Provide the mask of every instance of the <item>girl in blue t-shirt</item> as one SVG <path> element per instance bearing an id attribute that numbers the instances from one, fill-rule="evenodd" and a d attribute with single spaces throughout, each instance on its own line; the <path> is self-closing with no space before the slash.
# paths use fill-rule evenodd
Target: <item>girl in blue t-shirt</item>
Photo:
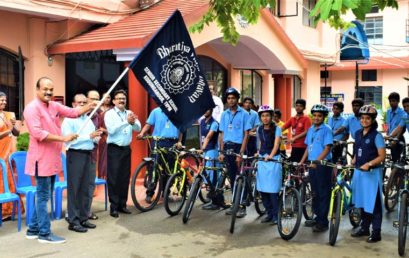
<path id="1" fill-rule="evenodd" d="M 362 212 L 361 216 L 362 220 L 359 228 L 350 235 L 356 237 L 368 236 L 367 243 L 373 243 L 381 240 L 382 208 L 382 199 L 383 169 L 381 165 L 385 159 L 385 143 L 383 137 L 377 130 L 378 125 L 376 121 L 377 111 L 373 106 L 367 105 L 361 108 L 359 112 L 360 122 L 363 128 L 355 133 L 354 157 L 352 162 L 355 166 L 354 174 L 352 180 L 352 201 L 356 208 L 361 208 Z M 370 234 L 369 228 L 372 223 L 372 234 Z"/>
<path id="2" fill-rule="evenodd" d="M 262 198 L 263 204 L 266 209 L 267 216 L 261 220 L 261 223 L 266 223 L 270 222 L 274 225 L 277 224 L 278 212 L 279 192 L 282 185 L 282 167 L 280 163 L 264 161 L 258 161 L 258 169 L 256 177 L 256 183 L 257 189 L 260 193 Z M 262 125 L 257 128 L 257 136 L 259 144 L 258 155 L 266 159 L 279 159 L 280 150 L 279 150 L 281 139 L 281 128 L 277 126 L 273 122 L 273 118 L 274 110 L 267 105 L 263 105 L 259 108 L 258 112 Z"/>

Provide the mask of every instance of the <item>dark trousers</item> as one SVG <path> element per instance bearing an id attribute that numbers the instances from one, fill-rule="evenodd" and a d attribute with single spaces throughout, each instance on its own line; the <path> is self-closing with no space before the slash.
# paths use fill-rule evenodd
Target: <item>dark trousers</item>
<path id="1" fill-rule="evenodd" d="M 119 146 L 115 144 L 108 144 L 107 155 L 107 169 L 108 167 L 107 175 L 108 193 L 110 205 L 111 210 L 115 210 L 119 209 L 126 208 L 130 178 L 131 156 L 131 150 L 129 146 Z"/>
<path id="2" fill-rule="evenodd" d="M 234 184 L 236 177 L 237 174 L 239 174 L 239 168 L 238 168 L 235 155 L 226 155 L 225 158 L 226 165 L 228 170 L 230 181 L 232 188 L 233 190 L 234 188 Z M 236 153 L 238 153 L 240 152 L 241 144 L 233 143 L 224 143 L 224 150 L 226 151 L 230 150 Z"/>
<path id="3" fill-rule="evenodd" d="M 404 149 L 405 148 L 401 145 L 397 143 L 392 145 L 391 146 L 391 157 L 393 162 L 395 162 L 399 161 L 399 160 Z M 405 139 L 402 135 L 400 138 L 399 136 L 399 141 L 405 142 Z"/>
<path id="4" fill-rule="evenodd" d="M 246 155 L 250 157 L 254 156 L 257 151 L 257 138 L 254 136 L 249 136 L 247 145 L 246 150 Z"/>
<path id="5" fill-rule="evenodd" d="M 279 195 L 278 193 L 270 193 L 260 192 L 263 204 L 266 209 L 266 212 L 268 217 L 273 219 L 273 220 L 277 219 L 278 215 Z"/>
<path id="6" fill-rule="evenodd" d="M 380 192 L 378 189 L 378 191 L 373 212 L 373 214 L 365 212 L 362 208 L 362 211 L 361 216 L 362 220 L 361 224 L 361 228 L 365 230 L 369 230 L 370 224 L 372 224 L 372 228 L 373 232 L 378 233 L 380 233 L 381 229 L 382 221 L 382 202 L 380 196 Z"/>
<path id="7" fill-rule="evenodd" d="M 67 150 L 67 196 L 68 218 L 70 224 L 74 224 L 78 225 L 82 222 L 88 220 L 88 216 L 89 208 L 88 210 L 89 196 L 89 174 L 91 162 L 91 151 L 71 150 Z"/>
<path id="8" fill-rule="evenodd" d="M 305 152 L 306 148 L 292 147 L 290 160 L 293 162 L 300 162 Z"/>
<path id="9" fill-rule="evenodd" d="M 331 192 L 331 188 L 332 168 L 326 166 L 322 166 L 318 165 L 316 169 L 310 169 L 309 174 L 313 199 L 312 200 L 312 206 L 313 210 L 316 215 L 315 219 L 317 223 L 323 225 L 327 226 L 329 221 L 328 220 L 328 215 L 330 200 Z"/>
<path id="10" fill-rule="evenodd" d="M 332 162 L 335 163 L 341 162 L 342 164 L 346 164 L 343 162 L 345 162 L 342 158 L 343 145 L 341 145 L 337 144 L 333 146 L 332 153 Z"/>
<path id="11" fill-rule="evenodd" d="M 95 162 L 91 160 L 89 168 L 90 168 L 88 175 L 89 181 L 88 189 L 89 193 L 87 205 L 88 213 L 89 217 L 92 214 L 91 209 L 92 203 L 96 185 L 95 186 L 96 170 L 96 162 Z"/>

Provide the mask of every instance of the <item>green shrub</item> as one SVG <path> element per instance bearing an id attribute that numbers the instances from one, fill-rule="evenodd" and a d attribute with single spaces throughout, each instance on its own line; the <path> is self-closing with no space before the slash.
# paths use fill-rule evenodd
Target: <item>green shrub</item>
<path id="1" fill-rule="evenodd" d="M 20 134 L 17 138 L 17 151 L 26 151 L 28 150 L 29 142 L 29 133 L 26 133 L 28 132 Z"/>

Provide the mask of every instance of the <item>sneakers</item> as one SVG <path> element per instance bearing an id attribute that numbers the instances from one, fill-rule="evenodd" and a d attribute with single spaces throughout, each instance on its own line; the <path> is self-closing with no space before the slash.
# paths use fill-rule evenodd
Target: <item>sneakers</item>
<path id="1" fill-rule="evenodd" d="M 219 210 L 220 208 L 221 207 L 215 204 L 209 203 L 211 204 L 202 206 L 202 209 L 205 210 Z"/>
<path id="2" fill-rule="evenodd" d="M 41 243 L 58 244 L 64 243 L 67 241 L 64 238 L 57 236 L 51 233 L 47 236 L 38 236 L 38 242 Z"/>
<path id="3" fill-rule="evenodd" d="M 304 224 L 306 228 L 307 227 L 312 227 L 316 225 L 316 223 L 317 225 L 316 220 L 312 219 L 313 220 L 306 220 Z"/>
<path id="4" fill-rule="evenodd" d="M 267 217 L 264 218 L 259 222 L 264 223 L 268 223 L 272 221 L 272 218 L 267 216 Z"/>
<path id="5" fill-rule="evenodd" d="M 369 236 L 370 234 L 369 229 L 364 229 L 361 227 L 359 228 L 355 231 L 352 233 L 351 232 L 351 237 L 356 237 Z"/>
<path id="6" fill-rule="evenodd" d="M 243 207 L 239 209 L 236 215 L 237 218 L 242 218 L 246 216 L 247 215 L 246 210 L 247 209 Z"/>
<path id="7" fill-rule="evenodd" d="M 36 232 L 35 232 L 27 230 L 26 235 L 26 239 L 38 239 L 38 234 L 40 233 Z"/>
<path id="8" fill-rule="evenodd" d="M 374 232 L 374 230 L 367 240 L 368 243 L 375 243 L 379 241 L 381 241 L 381 236 L 380 232 Z"/>

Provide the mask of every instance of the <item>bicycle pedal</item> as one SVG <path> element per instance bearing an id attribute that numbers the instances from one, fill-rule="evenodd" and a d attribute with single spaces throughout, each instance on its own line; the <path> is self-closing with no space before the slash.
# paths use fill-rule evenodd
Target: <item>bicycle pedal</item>
<path id="1" fill-rule="evenodd" d="M 395 228 L 399 228 L 399 221 L 393 221 L 393 227 Z"/>

